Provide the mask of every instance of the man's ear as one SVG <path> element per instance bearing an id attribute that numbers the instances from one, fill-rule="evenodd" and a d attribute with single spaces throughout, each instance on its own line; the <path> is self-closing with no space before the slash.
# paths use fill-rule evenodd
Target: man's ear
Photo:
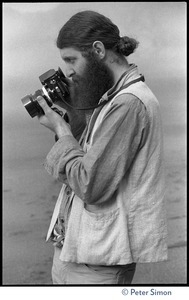
<path id="1" fill-rule="evenodd" d="M 94 52 L 99 58 L 99 59 L 103 59 L 105 57 L 106 51 L 104 45 L 101 41 L 96 41 L 94 42 L 93 43 L 92 48 Z"/>

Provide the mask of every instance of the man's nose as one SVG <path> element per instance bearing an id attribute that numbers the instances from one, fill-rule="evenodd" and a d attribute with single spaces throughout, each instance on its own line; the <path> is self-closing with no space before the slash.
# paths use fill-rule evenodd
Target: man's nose
<path id="1" fill-rule="evenodd" d="M 66 73 L 66 77 L 71 78 L 72 78 L 72 77 L 75 73 L 75 71 L 71 68 L 66 68 L 65 73 Z"/>

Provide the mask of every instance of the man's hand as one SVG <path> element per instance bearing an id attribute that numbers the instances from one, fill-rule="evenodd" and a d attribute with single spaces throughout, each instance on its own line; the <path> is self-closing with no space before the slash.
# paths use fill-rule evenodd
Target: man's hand
<path id="1" fill-rule="evenodd" d="M 39 96 L 38 98 L 37 96 L 37 100 L 39 104 L 42 108 L 45 114 L 43 115 L 38 116 L 38 117 L 40 124 L 41 124 L 48 128 L 56 134 L 58 138 L 59 138 L 66 135 L 72 135 L 71 131 L 68 124 L 66 123 L 62 117 L 50 108 L 44 99 L 44 98 Z"/>

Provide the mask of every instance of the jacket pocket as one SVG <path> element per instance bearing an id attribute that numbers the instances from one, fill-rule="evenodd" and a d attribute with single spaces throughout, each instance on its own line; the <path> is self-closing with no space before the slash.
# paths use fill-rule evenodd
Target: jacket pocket
<path id="1" fill-rule="evenodd" d="M 119 208 L 117 208 L 111 211 L 105 212 L 101 213 L 103 212 L 91 212 L 87 210 L 84 208 L 82 216 L 82 220 L 81 225 L 85 228 L 81 228 L 85 231 L 87 227 L 90 232 L 95 231 L 99 231 L 99 230 L 103 231 L 104 228 L 104 235 L 107 227 L 108 231 L 114 224 L 115 226 L 116 221 L 118 218 L 119 212 Z"/>
<path id="2" fill-rule="evenodd" d="M 126 247 L 125 246 L 125 235 L 124 237 L 125 230 L 121 228 L 124 228 L 124 224 L 122 224 L 122 218 L 120 218 L 120 210 L 121 209 L 117 208 L 111 211 L 103 213 L 93 213 L 88 211 L 84 209 L 82 215 L 80 226 L 77 248 L 78 252 L 77 253 L 78 261 L 88 264 L 108 265 L 112 265 L 121 264 L 123 259 L 124 259 Z"/>

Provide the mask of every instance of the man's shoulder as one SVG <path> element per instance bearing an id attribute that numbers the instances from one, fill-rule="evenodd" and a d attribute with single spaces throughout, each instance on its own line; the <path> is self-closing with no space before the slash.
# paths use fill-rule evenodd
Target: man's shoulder
<path id="1" fill-rule="evenodd" d="M 120 98 L 119 99 L 120 102 L 122 98 L 123 103 L 125 98 L 127 101 L 128 102 L 132 102 L 137 99 L 142 105 L 146 107 L 149 106 L 159 106 L 159 103 L 156 97 L 152 91 L 145 82 L 140 81 L 119 92 L 116 96 Z M 137 102 L 136 100 L 135 105 Z"/>
<path id="2" fill-rule="evenodd" d="M 114 98 L 111 102 L 111 106 L 117 106 L 121 108 L 119 109 L 128 109 L 140 107 L 142 108 L 143 106 L 145 109 L 145 106 L 143 102 L 135 95 L 129 92 L 126 92 L 119 94 L 116 96 Z"/>

